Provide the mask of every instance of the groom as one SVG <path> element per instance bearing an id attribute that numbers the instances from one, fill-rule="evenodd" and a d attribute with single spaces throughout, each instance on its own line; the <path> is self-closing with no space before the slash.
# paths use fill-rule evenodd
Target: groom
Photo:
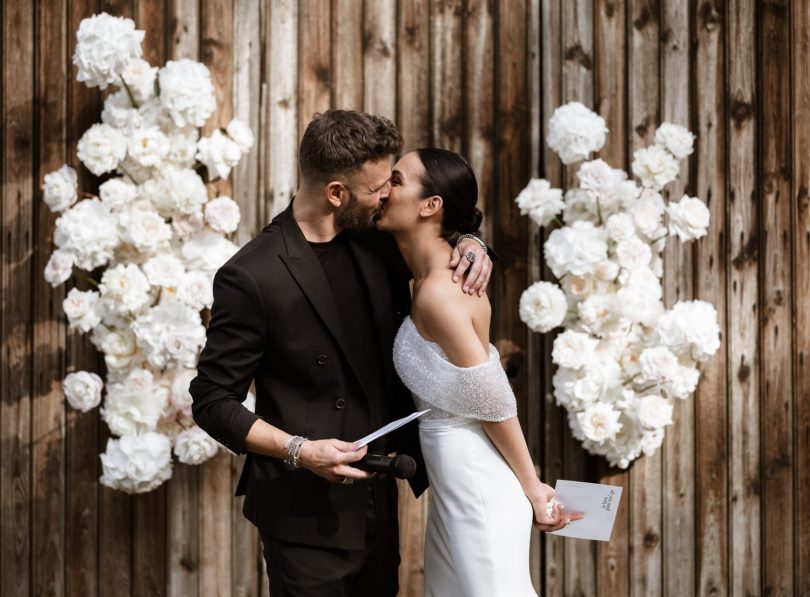
<path id="1" fill-rule="evenodd" d="M 219 269 L 214 280 L 214 302 L 207 337 L 190 390 L 196 424 L 235 453 L 248 453 L 235 495 L 246 495 L 243 513 L 261 532 L 273 596 L 395 596 L 398 589 L 397 487 L 392 477 L 371 475 L 351 465 L 367 453 L 352 449 L 351 443 L 388 422 L 414 411 L 411 398 L 393 369 L 392 350 L 395 333 L 410 309 L 409 273 L 391 236 L 374 230 L 375 219 L 390 190 L 392 157 L 402 151 L 402 137 L 390 120 L 358 112 L 333 110 L 316 116 L 307 128 L 299 148 L 301 184 L 291 205 Z M 454 278 L 470 268 L 463 289 L 471 293 L 484 290 L 492 267 L 485 250 L 474 239 L 464 239 L 453 255 Z M 367 449 L 378 454 L 397 451 L 416 457 L 420 472 L 409 481 L 417 497 L 427 486 L 415 424 L 373 442 Z M 241 405 L 253 380 L 257 394 L 255 414 Z"/>

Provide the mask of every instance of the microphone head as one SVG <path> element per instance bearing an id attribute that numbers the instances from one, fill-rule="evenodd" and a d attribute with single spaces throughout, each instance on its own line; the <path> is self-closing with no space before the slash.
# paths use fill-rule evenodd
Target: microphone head
<path id="1" fill-rule="evenodd" d="M 395 456 L 391 464 L 391 468 L 393 469 L 395 477 L 405 479 L 411 478 L 415 473 L 417 469 L 417 465 L 414 459 L 407 455 L 401 454 L 396 456 Z"/>

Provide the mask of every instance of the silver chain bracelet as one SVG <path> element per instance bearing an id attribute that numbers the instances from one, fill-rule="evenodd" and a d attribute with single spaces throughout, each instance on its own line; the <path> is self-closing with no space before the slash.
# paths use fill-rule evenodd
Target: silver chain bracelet
<path id="1" fill-rule="evenodd" d="M 483 248 L 485 252 L 488 252 L 486 243 L 481 239 L 473 234 L 467 233 L 459 236 L 456 242 L 456 247 L 464 239 L 470 239 L 474 241 L 478 244 Z"/>
<path id="2" fill-rule="evenodd" d="M 284 446 L 288 454 L 284 462 L 298 469 L 299 458 L 302 447 L 307 438 L 295 435 L 290 437 L 285 443 Z"/>

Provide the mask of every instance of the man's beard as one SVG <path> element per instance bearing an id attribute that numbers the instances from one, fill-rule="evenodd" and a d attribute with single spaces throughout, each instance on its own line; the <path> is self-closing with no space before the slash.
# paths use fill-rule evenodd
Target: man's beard
<path id="1" fill-rule="evenodd" d="M 367 230 L 375 228 L 375 216 L 379 211 L 379 207 L 371 209 L 365 208 L 361 205 L 356 195 L 350 192 L 348 205 L 336 215 L 336 225 L 342 230 L 357 230 L 355 231 Z"/>

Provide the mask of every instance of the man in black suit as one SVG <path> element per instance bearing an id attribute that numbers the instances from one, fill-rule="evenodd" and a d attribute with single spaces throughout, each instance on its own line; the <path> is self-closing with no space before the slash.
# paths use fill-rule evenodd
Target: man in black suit
<path id="1" fill-rule="evenodd" d="M 260 529 L 274 597 L 365 595 L 378 597 L 396 595 L 398 588 L 397 488 L 391 477 L 370 474 L 350 465 L 364 456 L 367 449 L 354 450 L 351 443 L 393 419 L 414 411 L 411 397 L 395 374 L 391 356 L 395 332 L 410 309 L 409 274 L 391 236 L 374 230 L 374 221 L 390 189 L 391 159 L 402 150 L 402 137 L 390 120 L 358 112 L 332 111 L 316 116 L 306 130 L 298 153 L 302 183 L 291 205 L 219 269 L 214 280 L 214 301 L 207 337 L 190 390 L 196 424 L 233 452 L 248 454 L 235 495 L 245 494 L 244 515 Z M 451 262 L 459 275 L 473 263 L 464 283 L 470 293 L 484 289 L 492 266 L 476 240 L 466 240 Z M 407 425 L 398 433 L 376 440 L 367 450 L 380 453 L 399 451 L 421 460 L 416 425 Z M 241 404 L 253 379 L 256 385 L 255 414 Z M 417 496 L 428 486 L 422 465 L 410 485 Z M 463 256 L 470 250 L 477 256 L 471 261 Z"/>

